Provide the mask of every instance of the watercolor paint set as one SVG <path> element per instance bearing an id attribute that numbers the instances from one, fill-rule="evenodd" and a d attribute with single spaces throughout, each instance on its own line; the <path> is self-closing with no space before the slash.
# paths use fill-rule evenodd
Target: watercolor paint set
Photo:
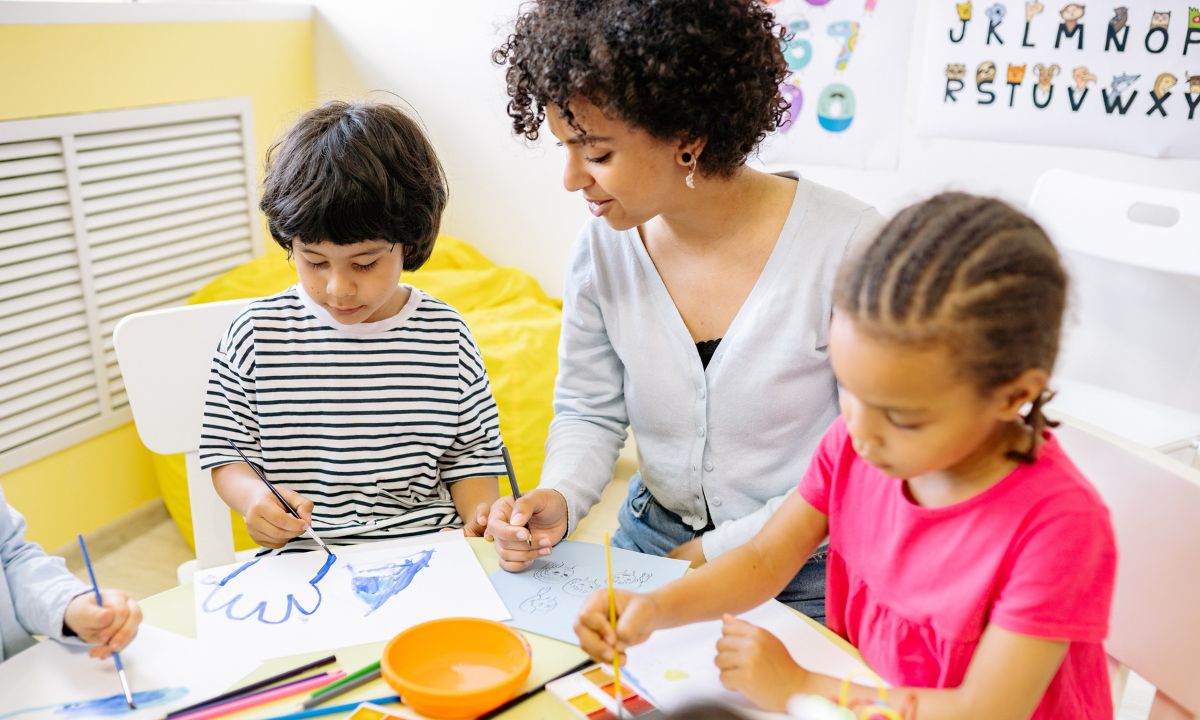
<path id="1" fill-rule="evenodd" d="M 578 672 L 548 683 L 545 689 L 561 701 L 571 710 L 574 717 L 586 720 L 617 720 L 618 703 L 616 685 L 611 668 L 599 665 L 593 665 Z M 621 717 L 642 720 L 661 720 L 664 714 L 634 687 L 623 681 L 620 688 L 622 713 Z"/>

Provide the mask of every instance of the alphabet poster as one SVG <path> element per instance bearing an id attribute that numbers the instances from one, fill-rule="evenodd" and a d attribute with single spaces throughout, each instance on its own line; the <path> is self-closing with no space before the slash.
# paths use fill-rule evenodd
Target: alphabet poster
<path id="1" fill-rule="evenodd" d="M 912 0 L 780 0 L 769 2 L 777 20 L 792 36 L 782 46 L 791 74 L 780 88 L 792 106 L 782 127 L 765 141 L 760 152 L 761 161 L 773 166 L 809 163 L 882 170 L 896 166 L 901 129 L 898 119 L 902 113 L 913 24 Z"/>
<path id="2" fill-rule="evenodd" d="M 1078 2 L 967 0 L 930 0 L 918 113 L 918 131 L 923 135 L 1099 148 L 1159 157 L 1200 158 L 1200 15 L 1199 0 L 1127 0 L 1123 2 Z"/>

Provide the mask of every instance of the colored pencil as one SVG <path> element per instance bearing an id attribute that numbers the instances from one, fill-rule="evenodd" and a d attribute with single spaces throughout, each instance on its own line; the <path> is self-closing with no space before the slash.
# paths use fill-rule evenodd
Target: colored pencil
<path id="1" fill-rule="evenodd" d="M 103 602 L 89 554 L 82 533 L 77 536 L 92 586 L 97 606 L 103 607 Z M 137 709 L 123 664 L 119 652 L 113 652 L 112 655 L 126 701 L 131 709 Z"/>
<path id="2" fill-rule="evenodd" d="M 303 681 L 232 699 L 226 702 L 208 706 L 178 717 L 190 720 L 206 720 L 237 712 L 312 690 L 341 679 L 346 674 L 342 671 L 336 672 L 313 677 Z"/>
<path id="3" fill-rule="evenodd" d="M 235 450 L 245 463 L 249 465 L 262 482 L 266 485 L 289 514 L 295 518 L 300 519 L 299 513 L 286 501 L 282 495 L 266 477 L 262 470 L 254 463 L 250 461 L 243 451 L 234 444 L 232 440 L 227 440 L 228 444 Z M 306 532 L 329 556 L 333 554 L 311 526 L 306 528 Z"/>
<path id="4" fill-rule="evenodd" d="M 610 622 L 613 628 L 614 638 L 616 638 L 617 626 L 616 610 L 611 553 L 611 545 L 609 533 L 605 532 L 605 550 L 607 573 L 607 582 Z M 623 717 L 623 699 L 621 688 L 619 661 L 619 655 L 614 646 L 613 668 L 615 697 L 617 704 L 617 714 L 618 720 Z"/>
<path id="5" fill-rule="evenodd" d="M 316 692 L 302 704 L 302 709 L 310 709 L 352 690 L 375 680 L 381 677 L 380 661 L 376 661 L 348 675 L 338 682 L 320 689 Z"/>
<path id="6" fill-rule="evenodd" d="M 181 715 L 187 714 L 205 707 L 250 694 L 274 684 L 293 678 L 310 670 L 336 662 L 336 657 L 331 655 L 244 686 L 176 710 L 167 714 L 165 718 L 172 719 Z"/>
<path id="7" fill-rule="evenodd" d="M 588 657 L 579 663 L 525 692 L 496 707 L 484 714 L 479 716 L 476 720 L 489 720 L 510 709 L 522 703 L 545 690 L 545 685 L 582 670 L 595 663 Z"/>
<path id="8" fill-rule="evenodd" d="M 393 695 L 384 697 L 338 705 L 311 709 L 273 717 L 267 720 L 304 720 L 308 718 L 353 711 L 365 703 L 380 705 L 392 704 L 401 702 L 401 697 Z"/>

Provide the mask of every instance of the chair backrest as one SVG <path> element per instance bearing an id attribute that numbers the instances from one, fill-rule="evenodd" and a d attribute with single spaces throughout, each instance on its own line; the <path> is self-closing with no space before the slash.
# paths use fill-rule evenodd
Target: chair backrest
<path id="1" fill-rule="evenodd" d="M 1029 213 L 1042 224 L 1059 247 L 1071 273 L 1073 307 L 1065 328 L 1063 350 L 1056 372 L 1062 376 L 1200 414 L 1200 333 L 1195 331 L 1200 300 L 1200 193 L 1142 186 L 1051 169 L 1039 178 L 1028 205 Z"/>
<path id="2" fill-rule="evenodd" d="M 213 354 L 220 339 L 232 320 L 251 301 L 247 299 L 202 304 L 136 313 L 123 318 L 114 329 L 114 345 L 138 434 L 142 441 L 151 451 L 162 454 L 184 453 L 198 569 L 234 562 L 231 521 L 228 508 L 214 491 L 209 471 L 200 470 L 198 454 L 206 390 Z"/>
<path id="3" fill-rule="evenodd" d="M 1111 659 L 1139 674 L 1158 689 L 1150 717 L 1162 720 L 1200 716 L 1200 613 L 1196 609 L 1196 598 L 1200 596 L 1200 471 L 1088 424 L 1060 413 L 1057 418 L 1063 421 L 1055 433 L 1066 452 L 1103 497 L 1110 510 L 1118 547 L 1118 573 L 1106 649 Z"/>

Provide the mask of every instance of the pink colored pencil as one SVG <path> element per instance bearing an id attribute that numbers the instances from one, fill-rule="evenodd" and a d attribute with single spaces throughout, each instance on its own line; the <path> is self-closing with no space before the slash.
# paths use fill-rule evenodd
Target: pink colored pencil
<path id="1" fill-rule="evenodd" d="M 319 677 L 315 677 L 308 681 L 296 683 L 242 698 L 234 699 L 229 702 L 200 709 L 193 713 L 179 716 L 174 720 L 205 720 L 230 714 L 271 702 L 294 695 L 307 692 L 342 679 L 347 674 L 343 671 L 337 671 Z"/>

